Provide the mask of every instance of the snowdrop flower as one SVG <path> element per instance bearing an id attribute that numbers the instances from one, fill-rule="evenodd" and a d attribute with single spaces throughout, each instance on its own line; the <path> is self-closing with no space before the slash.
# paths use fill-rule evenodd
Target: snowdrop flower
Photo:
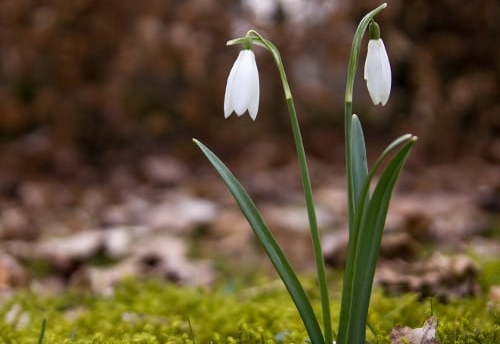
<path id="1" fill-rule="evenodd" d="M 370 25 L 370 37 L 364 69 L 364 79 L 366 80 L 369 93 L 372 100 L 375 105 L 379 104 L 384 105 L 387 103 L 390 93 L 391 87 L 391 69 L 387 53 L 383 42 L 380 36 L 380 32 L 378 26 L 374 21 Z"/>
<path id="2" fill-rule="evenodd" d="M 254 53 L 249 49 L 245 49 L 240 51 L 237 59 L 231 69 L 227 82 L 224 101 L 224 112 L 225 118 L 229 117 L 234 110 L 239 117 L 248 110 L 250 116 L 254 121 L 257 115 L 259 102 L 259 76 Z"/>

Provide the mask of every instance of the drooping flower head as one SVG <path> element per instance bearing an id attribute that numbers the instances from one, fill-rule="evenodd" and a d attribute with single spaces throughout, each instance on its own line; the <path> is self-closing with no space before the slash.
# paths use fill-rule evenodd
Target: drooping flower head
<path id="1" fill-rule="evenodd" d="M 372 100 L 375 105 L 380 104 L 384 106 L 387 102 L 390 94 L 392 74 L 388 56 L 383 42 L 380 36 L 380 30 L 378 24 L 372 21 L 369 28 L 370 37 L 364 69 L 364 79 L 366 80 L 369 93 Z"/>
<path id="2" fill-rule="evenodd" d="M 251 49 L 251 41 L 244 40 L 243 47 L 230 71 L 227 81 L 224 102 L 224 112 L 225 118 L 229 117 L 234 110 L 239 117 L 248 110 L 250 117 L 255 121 L 258 110 L 260 89 L 259 88 L 259 76 L 254 53 Z"/>

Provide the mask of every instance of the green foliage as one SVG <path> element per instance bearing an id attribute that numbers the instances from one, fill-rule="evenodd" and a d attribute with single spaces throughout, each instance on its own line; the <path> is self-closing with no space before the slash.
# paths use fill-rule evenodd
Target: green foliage
<path id="1" fill-rule="evenodd" d="M 295 304 L 310 337 L 312 342 L 318 344 L 325 343 L 323 336 L 312 307 L 302 286 L 294 271 L 273 235 L 265 223 L 255 205 L 247 193 L 232 173 L 227 167 L 215 154 L 199 141 L 193 140 L 199 147 L 209 160 L 217 171 L 230 191 L 248 222 L 282 280 Z M 332 323 L 328 321 L 329 327 Z M 326 288 L 326 279 L 325 281 L 325 290 Z M 326 301 L 328 307 L 328 298 Z"/>
<path id="2" fill-rule="evenodd" d="M 390 144 L 377 160 L 372 169 L 368 171 L 365 143 L 362 127 L 358 117 L 352 113 L 353 88 L 362 38 L 366 30 L 376 14 L 386 7 L 384 3 L 364 16 L 360 22 L 354 36 L 349 62 L 345 96 L 344 118 L 348 210 L 349 228 L 349 241 L 346 262 L 337 342 L 341 344 L 364 344 L 366 340 L 365 330 L 367 326 L 367 316 L 376 264 L 389 204 L 396 181 L 416 138 L 410 135 L 403 135 Z M 387 165 L 382 171 L 380 178 L 371 195 L 369 190 L 375 173 L 390 152 L 395 154 Z M 400 145 L 399 149 L 393 152 Z"/>
<path id="3" fill-rule="evenodd" d="M 481 273 L 479 277 L 479 282 L 483 289 L 486 291 L 489 285 L 500 285 L 500 260 L 490 259 L 484 260 L 480 262 L 481 268 Z"/>

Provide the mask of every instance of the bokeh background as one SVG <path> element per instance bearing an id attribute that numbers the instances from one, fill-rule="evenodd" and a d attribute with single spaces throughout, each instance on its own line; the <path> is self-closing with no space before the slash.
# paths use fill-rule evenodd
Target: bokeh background
<path id="1" fill-rule="evenodd" d="M 225 46 L 226 40 L 243 35 L 250 28 L 257 28 L 281 49 L 304 130 L 310 132 L 311 150 L 325 158 L 342 152 L 331 146 L 341 134 L 341 124 L 346 65 L 353 33 L 360 18 L 379 3 L 373 1 L 273 0 L 261 5 L 259 1 L 159 0 L 129 0 L 34 1 L 2 1 L 0 5 L 0 136 L 3 142 L 12 142 L 28 135 L 41 135 L 56 151 L 69 150 L 83 160 L 98 160 L 111 150 L 127 148 L 151 149 L 147 144 L 167 145 L 175 150 L 190 144 L 190 137 L 198 137 L 216 145 L 233 147 L 243 140 L 255 140 L 263 136 L 279 137 L 289 134 L 286 110 L 274 65 L 266 52 L 257 50 L 262 83 L 262 97 L 258 121 L 252 124 L 247 119 L 222 121 L 222 105 L 226 78 L 238 48 Z M 385 108 L 371 106 L 361 77 L 355 93 L 355 110 L 364 120 L 370 134 L 380 138 L 390 138 L 393 133 L 410 131 L 420 137 L 418 150 L 422 159 L 435 161 L 452 160 L 466 154 L 474 154 L 495 162 L 500 161 L 499 48 L 499 4 L 493 0 L 482 0 L 464 4 L 457 0 L 440 1 L 419 0 L 409 2 L 389 0 L 388 7 L 378 18 L 393 67 L 394 83 L 391 100 Z"/>
<path id="2" fill-rule="evenodd" d="M 243 232 L 250 233 L 238 213 L 223 213 L 234 204 L 190 138 L 199 138 L 232 165 L 257 199 L 279 203 L 300 201 L 293 192 L 300 192 L 289 122 L 280 82 L 274 63 L 265 50 L 255 47 L 261 82 L 260 110 L 255 123 L 248 116 L 223 118 L 223 101 L 226 79 L 239 48 L 225 46 L 227 40 L 244 35 L 247 30 L 254 27 L 282 51 L 319 194 L 323 185 L 331 186 L 334 172 L 343 184 L 343 101 L 347 63 L 354 31 L 361 17 L 380 3 L 366 0 L 105 0 L 0 0 L 0 240 L 0 252 L 8 254 L 7 264 L 0 258 L 0 285 L 24 285 L 32 252 L 41 252 L 45 272 L 56 272 L 68 279 L 91 257 L 104 254 L 102 239 L 83 255 L 68 258 L 77 239 L 54 258 L 55 242 L 38 251 L 29 246 L 48 236 L 73 234 L 92 229 L 108 233 L 117 226 L 145 225 L 146 230 L 195 234 L 210 232 L 215 243 L 206 256 L 220 251 L 220 244 L 235 255 L 245 256 L 249 235 L 225 236 L 243 225 Z M 409 131 L 420 138 L 405 170 L 401 188 L 407 191 L 447 192 L 449 196 L 428 201 L 426 196 L 418 196 L 408 209 L 422 205 L 435 210 L 444 204 L 450 206 L 441 217 L 469 214 L 449 200 L 464 200 L 463 207 L 497 212 L 500 207 L 500 6 L 497 0 L 414 0 L 410 1 L 388 0 L 388 6 L 377 18 L 393 68 L 393 90 L 386 107 L 372 105 L 362 78 L 362 66 L 366 50 L 364 43 L 354 93 L 354 112 L 361 116 L 371 160 L 394 138 Z M 472 229 L 479 221 L 475 212 L 468 219 L 460 218 L 448 227 Z M 128 227 L 123 233 L 128 243 L 118 256 L 127 255 L 136 234 Z M 433 215 L 417 223 L 432 231 Z M 294 219 L 292 208 L 275 216 L 280 219 Z M 322 193 L 329 203 L 345 197 Z M 142 262 L 149 268 L 158 262 L 149 256 Z M 21 261 L 17 275 L 11 267 Z M 280 224 L 288 228 L 301 221 Z M 206 202 L 214 199 L 223 209 Z M 292 194 L 283 191 L 291 186 Z"/>

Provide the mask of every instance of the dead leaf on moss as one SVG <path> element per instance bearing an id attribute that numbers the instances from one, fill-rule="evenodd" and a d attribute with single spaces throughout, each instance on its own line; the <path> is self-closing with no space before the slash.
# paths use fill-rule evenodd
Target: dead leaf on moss
<path id="1" fill-rule="evenodd" d="M 382 286 L 387 293 L 391 294 L 395 294 L 403 292 L 417 292 L 420 298 L 431 296 L 444 301 L 459 297 L 473 296 L 478 295 L 480 291 L 476 279 L 479 269 L 477 265 L 469 258 L 465 255 L 461 254 L 449 256 L 440 253 L 436 253 L 428 258 L 415 262 L 406 262 L 402 260 L 390 261 L 386 262 L 378 268 L 375 278 L 375 283 Z"/>
<path id="2" fill-rule="evenodd" d="M 407 326 L 402 327 L 397 325 L 391 332 L 390 337 L 390 344 L 437 344 L 441 343 L 436 339 L 437 317 L 433 316 L 428 319 L 424 323 L 423 327 L 413 329 Z"/>
<path id="3" fill-rule="evenodd" d="M 490 287 L 490 288 L 488 296 L 488 308 L 492 313 L 496 314 L 500 314 L 500 285 L 494 285 Z"/>
<path id="4" fill-rule="evenodd" d="M 489 301 L 494 302 L 492 303 L 500 304 L 500 285 L 493 285 L 495 286 L 491 286 L 489 292 Z"/>
<path id="5" fill-rule="evenodd" d="M 24 287 L 28 285 L 30 280 L 29 275 L 27 271 L 15 258 L 8 254 L 0 251 L 0 292 L 11 289 L 17 287 Z"/>

